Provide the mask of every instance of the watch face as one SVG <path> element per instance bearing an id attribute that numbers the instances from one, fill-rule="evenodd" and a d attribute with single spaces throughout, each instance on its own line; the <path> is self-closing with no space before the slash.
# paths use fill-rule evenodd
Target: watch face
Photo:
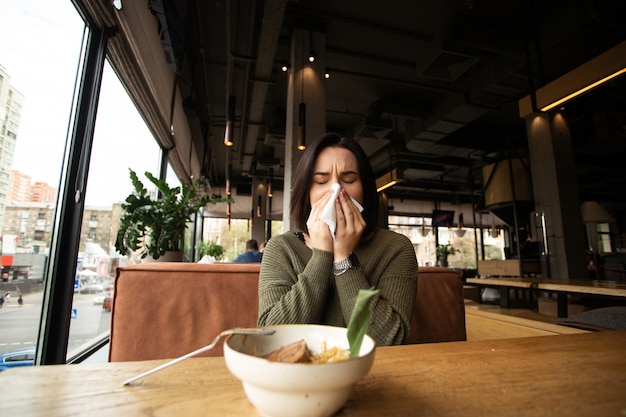
<path id="1" fill-rule="evenodd" d="M 348 260 L 350 263 L 350 267 L 355 267 L 359 266 L 359 263 L 358 259 L 354 253 L 351 253 L 349 257 L 348 256 Z"/>

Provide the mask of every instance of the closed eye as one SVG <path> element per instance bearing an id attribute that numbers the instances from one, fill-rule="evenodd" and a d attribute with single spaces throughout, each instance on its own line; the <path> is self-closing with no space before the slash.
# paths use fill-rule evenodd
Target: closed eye
<path id="1" fill-rule="evenodd" d="M 328 182 L 330 179 L 330 175 L 325 173 L 314 173 L 313 176 L 313 182 L 320 185 L 328 183 Z"/>
<path id="2" fill-rule="evenodd" d="M 342 174 L 341 179 L 342 182 L 347 184 L 351 184 L 358 181 L 360 178 L 358 174 L 358 173 L 351 172 L 346 174 Z"/>

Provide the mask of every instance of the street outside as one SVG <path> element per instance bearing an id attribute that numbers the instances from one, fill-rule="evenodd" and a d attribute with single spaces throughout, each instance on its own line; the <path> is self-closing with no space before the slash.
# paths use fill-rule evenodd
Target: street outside
<path id="1" fill-rule="evenodd" d="M 39 328 L 39 320 L 41 315 L 43 292 L 37 292 L 23 295 L 23 306 L 18 305 L 18 293 L 12 292 L 9 300 L 0 309 L 0 354 L 18 348 L 36 345 Z M 84 294 L 74 293 L 73 312 L 70 327 L 70 333 L 68 353 L 109 330 L 111 313 L 103 310 L 101 304 L 94 305 L 93 299 L 97 294 Z"/>

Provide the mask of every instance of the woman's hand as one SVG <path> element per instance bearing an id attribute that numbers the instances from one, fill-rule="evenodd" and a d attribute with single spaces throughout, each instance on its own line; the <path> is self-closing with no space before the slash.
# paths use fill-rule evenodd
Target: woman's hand
<path id="1" fill-rule="evenodd" d="M 333 190 L 328 190 L 319 200 L 312 205 L 310 214 L 307 220 L 308 238 L 308 243 L 311 248 L 315 248 L 329 252 L 333 252 L 333 239 L 327 224 L 319 219 L 320 216 L 324 208 L 329 201 L 333 194 Z"/>
<path id="2" fill-rule="evenodd" d="M 336 211 L 336 227 L 335 238 L 333 247 L 334 261 L 336 262 L 347 258 L 350 254 L 356 250 L 366 225 L 365 221 L 362 216 L 359 210 L 352 201 L 346 191 L 343 188 L 339 193 L 338 203 L 335 205 Z"/>

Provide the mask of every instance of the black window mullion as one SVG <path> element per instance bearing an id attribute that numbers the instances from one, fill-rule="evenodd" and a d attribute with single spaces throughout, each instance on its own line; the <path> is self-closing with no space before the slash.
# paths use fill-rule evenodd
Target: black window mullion
<path id="1" fill-rule="evenodd" d="M 62 364 L 66 361 L 74 287 L 74 282 L 80 238 L 82 217 L 84 209 L 84 197 L 95 123 L 99 94 L 106 51 L 107 31 L 102 29 L 90 28 L 86 36 L 82 69 L 77 84 L 71 129 L 66 146 L 51 245 L 50 261 L 48 265 L 42 312 L 42 319 L 39 333 L 36 363 L 41 365 L 54 364 Z"/>

